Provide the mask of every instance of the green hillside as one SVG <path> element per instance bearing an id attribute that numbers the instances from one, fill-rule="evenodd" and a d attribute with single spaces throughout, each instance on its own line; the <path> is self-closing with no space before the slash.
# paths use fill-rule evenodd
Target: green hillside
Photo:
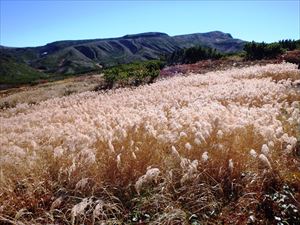
<path id="1" fill-rule="evenodd" d="M 46 79 L 50 76 L 49 75 L 38 71 L 32 68 L 24 63 L 17 61 L 16 59 L 11 56 L 1 53 L 0 54 L 0 84 L 6 84 L 15 85 L 29 83 L 42 79 Z"/>
<path id="2" fill-rule="evenodd" d="M 218 31 L 212 32 L 191 34 L 175 36 L 170 36 L 164 33 L 153 32 L 123 36 L 118 38 L 98 39 L 71 41 L 59 41 L 47 44 L 46 46 L 22 48 L 14 48 L 0 47 L 1 52 L 12 55 L 18 60 L 34 68 L 47 73 L 64 74 L 76 74 L 96 70 L 103 67 L 108 67 L 126 63 L 130 63 L 138 61 L 156 60 L 172 53 L 177 50 L 197 46 L 199 45 L 214 48 L 222 53 L 237 52 L 242 50 L 245 42 L 239 39 L 235 39 L 229 34 Z"/>

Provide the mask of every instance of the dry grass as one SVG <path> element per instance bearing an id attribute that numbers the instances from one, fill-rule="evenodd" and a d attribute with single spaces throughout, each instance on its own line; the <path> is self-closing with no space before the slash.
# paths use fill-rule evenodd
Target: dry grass
<path id="1" fill-rule="evenodd" d="M 3 148 L 0 152 L 0 221 L 4 224 L 182 224 L 281 224 L 299 224 L 300 193 L 299 122 L 299 92 L 286 80 L 296 72 L 283 66 L 284 75 L 274 72 L 265 74 L 266 68 L 253 68 L 255 73 L 239 70 L 217 73 L 211 73 L 202 77 L 193 76 L 184 78 L 176 78 L 132 90 L 116 90 L 110 93 L 89 93 L 51 100 L 39 105 L 4 110 L 0 116 L 2 125 L 1 131 Z M 49 110 L 42 111 L 47 103 L 53 114 L 45 115 Z M 173 81 L 175 90 L 168 95 Z M 65 127 L 75 127 L 70 134 Z M 251 148 L 255 150 L 257 155 L 250 155 Z M 276 82 L 271 80 L 269 76 L 276 77 Z M 240 77 L 233 76 L 240 73 L 244 74 Z M 217 81 L 222 73 L 224 78 Z M 235 78 L 226 80 L 228 75 Z M 52 128 L 42 128 L 47 125 Z"/>
<path id="2" fill-rule="evenodd" d="M 39 102 L 47 100 L 53 98 L 57 98 L 87 91 L 91 91 L 95 89 L 98 85 L 104 81 L 102 75 L 88 75 L 84 76 L 75 78 L 71 78 L 59 81 L 51 82 L 44 84 L 40 84 L 36 86 L 31 86 L 23 87 L 0 91 L 0 109 L 14 107 L 18 104 L 28 103 L 29 104 L 38 104 Z"/>
<path id="3" fill-rule="evenodd" d="M 297 80 L 300 80 L 300 76 L 299 72 L 295 71 L 293 72 L 279 72 L 275 74 L 269 73 L 268 72 L 263 75 L 263 77 L 270 77 L 273 81 L 278 82 L 284 80 L 289 80 L 293 82 Z"/>

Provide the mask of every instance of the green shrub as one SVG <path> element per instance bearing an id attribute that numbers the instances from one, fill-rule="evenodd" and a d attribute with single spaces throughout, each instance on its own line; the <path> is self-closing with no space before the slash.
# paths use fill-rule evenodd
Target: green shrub
<path id="1" fill-rule="evenodd" d="M 154 60 L 152 61 L 140 62 L 136 62 L 128 64 L 124 64 L 109 68 L 105 69 L 104 72 L 104 77 L 106 84 L 105 88 L 111 89 L 114 85 L 116 82 L 120 82 L 129 84 L 130 81 L 134 83 L 132 84 L 137 86 L 143 83 L 151 83 L 153 82 L 155 78 L 159 76 L 160 70 L 164 65 L 165 64 L 158 60 Z"/>

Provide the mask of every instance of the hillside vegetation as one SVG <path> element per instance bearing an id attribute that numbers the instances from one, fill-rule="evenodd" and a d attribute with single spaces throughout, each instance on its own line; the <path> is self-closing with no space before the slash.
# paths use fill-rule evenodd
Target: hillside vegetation
<path id="1" fill-rule="evenodd" d="M 104 67 L 108 67 L 123 64 L 131 63 L 137 61 L 156 60 L 179 49 L 192 47 L 197 45 L 201 45 L 217 49 L 221 52 L 236 52 L 242 50 L 244 43 L 242 40 L 232 38 L 230 34 L 223 33 L 218 30 L 213 32 L 192 34 L 176 36 L 170 36 L 164 33 L 152 32 L 132 35 L 128 35 L 118 38 L 98 39 L 71 41 L 61 41 L 50 43 L 44 46 L 23 48 L 12 48 L 0 47 L 0 52 L 11 55 L 19 60 L 36 69 L 42 70 L 47 73 L 68 74 L 76 74 L 91 71 L 98 70 Z"/>
<path id="2" fill-rule="evenodd" d="M 0 83 L 2 88 L 24 84 L 32 84 L 59 79 L 63 79 L 70 75 L 80 75 L 90 73 L 99 73 L 108 68 L 115 67 L 124 64 L 135 64 L 139 62 L 157 60 L 166 61 L 168 65 L 194 63 L 198 61 L 210 59 L 214 60 L 234 56 L 241 57 L 245 60 L 257 60 L 278 58 L 287 51 L 300 49 L 300 45 L 299 40 L 284 40 L 270 44 L 251 42 L 247 42 L 234 38 L 229 34 L 218 31 L 212 32 L 173 36 L 170 36 L 164 33 L 153 32 L 123 36 L 118 38 L 98 39 L 71 41 L 59 41 L 48 44 L 44 46 L 21 48 L 12 48 L 0 46 L 0 60 L 1 64 L 0 75 Z M 286 60 L 294 63 L 300 63 L 299 59 L 287 57 Z M 147 83 L 144 80 L 137 83 Z M 113 77 L 120 77 L 116 73 Z"/>
<path id="3" fill-rule="evenodd" d="M 245 44 L 244 49 L 244 50 L 246 54 L 246 59 L 251 60 L 272 59 L 276 58 L 286 51 L 291 51 L 296 49 L 300 49 L 300 40 L 294 41 L 296 40 L 281 40 L 281 41 L 268 44 L 263 42 L 261 43 L 255 42 L 253 41 Z M 300 57 L 297 62 L 300 63 Z"/>
<path id="4" fill-rule="evenodd" d="M 191 74 L 158 81 L 150 85 L 96 92 L 86 92 L 49 100 L 36 104 L 22 104 L 0 111 L 1 126 L 0 133 L 0 221 L 4 224 L 171 224 L 299 224 L 300 180 L 300 147 L 299 143 L 300 105 L 300 96 L 299 92 L 300 74 L 296 65 L 285 63 L 209 72 L 205 74 Z"/>
<path id="5" fill-rule="evenodd" d="M 46 79 L 50 76 L 46 74 L 38 71 L 30 67 L 24 63 L 19 62 L 14 58 L 8 55 L 2 54 L 0 51 L 0 85 L 2 84 L 9 85 L 26 84 L 35 82 L 42 79 Z"/>
<path id="6" fill-rule="evenodd" d="M 195 63 L 202 60 L 213 59 L 213 60 L 218 59 L 226 55 L 219 52 L 215 49 L 210 48 L 208 47 L 197 46 L 189 48 L 177 50 L 175 51 L 171 54 L 167 56 L 166 61 L 170 64 L 190 64 Z"/>
<path id="7" fill-rule="evenodd" d="M 158 60 L 154 61 L 150 61 L 142 62 L 137 62 L 129 64 L 125 64 L 106 69 L 103 71 L 104 75 L 105 83 L 101 86 L 99 86 L 99 89 L 110 89 L 117 85 L 118 87 L 127 86 L 138 86 L 142 84 L 153 83 L 155 79 L 160 75 L 160 70 L 164 67 L 164 63 Z"/>

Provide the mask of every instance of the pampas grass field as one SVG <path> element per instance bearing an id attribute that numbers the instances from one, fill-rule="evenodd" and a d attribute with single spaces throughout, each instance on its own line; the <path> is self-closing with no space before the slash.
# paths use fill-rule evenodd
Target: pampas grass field
<path id="1" fill-rule="evenodd" d="M 144 86 L 96 92 L 86 92 L 48 100 L 35 104 L 20 103 L 16 107 L 0 109 L 0 224 L 166 224 L 300 224 L 300 73 L 296 65 L 284 63 L 256 66 L 175 77 Z"/>

